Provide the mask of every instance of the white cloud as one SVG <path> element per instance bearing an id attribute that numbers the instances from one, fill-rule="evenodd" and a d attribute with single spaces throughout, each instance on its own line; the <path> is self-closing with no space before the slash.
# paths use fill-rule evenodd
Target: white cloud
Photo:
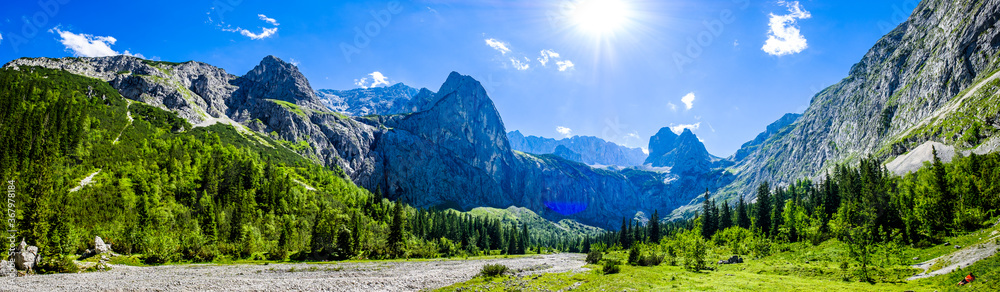
<path id="1" fill-rule="evenodd" d="M 692 109 L 693 105 L 693 101 L 694 102 L 696 98 L 694 93 L 690 92 L 681 98 L 682 103 L 684 103 L 686 107 L 687 111 L 688 110 Z"/>
<path id="2" fill-rule="evenodd" d="M 523 62 L 520 60 L 516 58 L 510 58 L 510 62 L 511 61 L 514 68 L 520 71 L 526 70 L 530 68 L 530 61 L 529 59 L 525 57 Z"/>
<path id="3" fill-rule="evenodd" d="M 542 50 L 540 54 L 542 55 L 538 58 L 538 61 L 543 65 L 541 66 L 546 66 L 550 59 L 551 58 L 559 58 L 560 56 L 561 55 L 551 50 Z"/>
<path id="4" fill-rule="evenodd" d="M 566 60 L 564 61 L 558 61 L 556 62 L 559 71 L 565 71 L 571 69 L 572 69 L 576 66 L 570 60 Z"/>
<path id="5" fill-rule="evenodd" d="M 3 38 L 1 33 L 0 35 L 0 43 L 2 43 Z"/>
<path id="6" fill-rule="evenodd" d="M 355 79 L 354 84 L 362 88 L 370 88 L 377 87 L 381 85 L 386 86 L 390 85 L 390 80 L 380 72 L 376 71 L 371 73 L 366 77 L 359 79 Z M 371 77 L 371 83 L 369 84 L 369 77 Z"/>
<path id="7" fill-rule="evenodd" d="M 355 80 L 354 84 L 362 88 L 368 88 L 367 83 L 367 78 L 363 78 L 359 79 L 355 79 Z"/>
<path id="8" fill-rule="evenodd" d="M 276 26 L 271 28 L 267 28 L 261 27 L 262 31 L 260 33 L 256 33 L 246 29 L 240 27 L 232 28 L 229 26 L 222 28 L 222 31 L 231 32 L 236 32 L 253 40 L 258 40 L 268 38 L 274 35 L 278 30 L 277 26 L 281 25 L 274 19 L 266 17 L 264 14 L 258 14 L 259 18 L 267 23 Z M 218 25 L 222 26 L 223 22 Z"/>
<path id="9" fill-rule="evenodd" d="M 779 56 L 798 53 L 807 48 L 807 40 L 801 35 L 800 30 L 795 26 L 797 19 L 807 19 L 811 17 L 810 13 L 802 8 L 798 1 L 788 2 L 778 2 L 787 6 L 789 11 L 788 15 L 780 15 L 770 14 L 768 38 L 761 49 L 770 55 Z"/>
<path id="10" fill-rule="evenodd" d="M 275 26 L 279 26 L 280 24 L 273 18 L 268 18 L 266 15 L 262 14 L 258 14 L 258 17 L 262 20 L 270 24 Z"/>
<path id="11" fill-rule="evenodd" d="M 511 51 L 507 43 L 492 38 L 485 40 L 486 44 L 496 50 L 500 52 L 504 55 L 509 52 Z"/>
<path id="12" fill-rule="evenodd" d="M 289 59 L 289 63 L 290 63 L 296 66 L 299 66 L 300 62 L 294 59 L 295 58 L 291 58 Z"/>
<path id="13" fill-rule="evenodd" d="M 387 77 L 386 77 L 381 73 L 377 71 L 374 72 L 368 75 L 372 76 L 373 82 L 371 86 L 372 87 L 376 87 L 380 85 L 390 85 L 390 84 Z"/>
<path id="14" fill-rule="evenodd" d="M 249 37 L 254 40 L 257 40 L 271 37 L 275 33 L 276 33 L 278 29 L 277 27 L 273 28 L 263 28 L 263 31 L 260 33 L 254 33 L 246 29 L 238 27 L 234 29 L 224 28 L 223 31 L 232 32 L 237 32 L 244 36 Z"/>
<path id="15" fill-rule="evenodd" d="M 690 124 L 674 125 L 670 126 L 671 131 L 678 135 L 682 133 L 684 129 L 688 129 L 692 131 L 694 131 L 700 128 L 700 122 L 694 124 Z"/>
<path id="16" fill-rule="evenodd" d="M 568 138 L 572 136 L 572 131 L 571 129 L 566 127 L 558 126 L 556 129 L 557 132 L 564 136 Z"/>
<path id="17" fill-rule="evenodd" d="M 108 36 L 95 36 L 87 34 L 75 34 L 71 32 L 62 30 L 57 26 L 49 30 L 50 33 L 54 33 L 60 36 L 60 41 L 66 48 L 66 50 L 72 52 L 75 56 L 84 57 L 97 57 L 121 55 L 126 55 L 144 58 L 141 54 L 133 54 L 128 51 L 120 53 L 109 47 L 117 41 L 114 37 Z"/>
<path id="18" fill-rule="evenodd" d="M 673 104 L 672 102 L 668 102 L 668 104 L 667 104 L 671 111 L 677 111 L 677 105 Z"/>

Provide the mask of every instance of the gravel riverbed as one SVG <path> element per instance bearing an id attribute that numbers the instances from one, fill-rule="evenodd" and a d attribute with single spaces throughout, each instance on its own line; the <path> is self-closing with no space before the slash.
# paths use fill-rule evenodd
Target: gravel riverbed
<path id="1" fill-rule="evenodd" d="M 343 262 L 319 263 L 259 264 L 219 265 L 211 264 L 172 265 L 151 267 L 139 267 L 115 265 L 111 271 L 71 274 L 37 275 L 14 278 L 0 278 L 0 290 L 5 291 L 214 291 L 411 291 L 430 290 L 469 280 L 478 274 L 482 266 L 488 264 L 502 264 L 521 274 L 556 273 L 583 270 L 584 254 L 552 254 L 510 258 L 455 260 Z"/>

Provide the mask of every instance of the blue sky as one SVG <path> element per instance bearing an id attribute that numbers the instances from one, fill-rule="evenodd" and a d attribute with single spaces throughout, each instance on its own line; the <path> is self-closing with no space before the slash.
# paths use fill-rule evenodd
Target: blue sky
<path id="1" fill-rule="evenodd" d="M 20 57 L 57 57 L 118 54 L 136 54 L 149 59 L 169 61 L 200 60 L 241 76 L 269 54 L 297 64 L 316 89 L 347 89 L 375 85 L 374 79 L 437 90 L 451 70 L 475 77 L 485 85 L 509 129 L 546 137 L 577 135 L 595 136 L 631 147 L 645 147 L 650 136 L 663 126 L 691 127 L 713 155 L 728 156 L 786 112 L 803 112 L 814 93 L 840 80 L 881 36 L 904 20 L 916 5 L 914 0 L 888 1 L 833 0 L 827 1 L 682 0 L 372 1 L 109 1 L 45 0 L 3 4 L 0 14 L 0 63 Z"/>

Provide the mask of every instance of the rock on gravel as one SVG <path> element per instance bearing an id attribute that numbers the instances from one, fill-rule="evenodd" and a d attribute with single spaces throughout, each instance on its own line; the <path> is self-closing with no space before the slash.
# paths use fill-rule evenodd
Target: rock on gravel
<path id="1" fill-rule="evenodd" d="M 503 264 L 515 271 L 521 270 L 523 274 L 556 273 L 583 270 L 584 254 L 554 254 L 502 259 L 381 261 L 277 264 L 264 265 L 260 264 L 225 265 L 207 264 L 177 265 L 150 267 L 138 267 L 114 265 L 112 271 L 72 274 L 34 275 L 25 277 L 0 279 L 0 291 L 48 291 L 52 290 L 105 291 L 161 290 L 180 291 L 398 291 L 416 291 L 424 289 L 434 289 L 469 280 L 478 274 L 482 266 L 488 264 Z"/>

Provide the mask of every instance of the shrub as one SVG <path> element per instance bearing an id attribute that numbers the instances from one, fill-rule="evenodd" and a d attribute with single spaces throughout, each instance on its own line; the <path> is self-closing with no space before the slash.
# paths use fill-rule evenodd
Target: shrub
<path id="1" fill-rule="evenodd" d="M 639 260 L 638 264 L 641 266 L 656 266 L 660 265 L 663 261 L 665 256 L 661 255 L 657 255 L 653 253 L 649 254 L 643 255 Z"/>
<path id="2" fill-rule="evenodd" d="M 637 245 L 633 245 L 630 249 L 628 257 L 628 264 L 633 265 L 637 265 L 640 258 L 641 252 L 638 246 Z"/>
<path id="3" fill-rule="evenodd" d="M 611 274 L 615 274 L 620 272 L 620 261 L 616 260 L 605 260 L 603 263 L 602 270 L 605 275 Z"/>
<path id="4" fill-rule="evenodd" d="M 589 264 L 598 264 L 601 260 L 603 258 L 603 254 L 602 252 L 598 250 L 593 249 L 587 254 L 586 261 Z"/>
<path id="5" fill-rule="evenodd" d="M 501 275 L 507 272 L 510 269 L 504 265 L 500 264 L 487 264 L 482 267 L 480 274 L 486 277 L 493 277 Z"/>
<path id="6" fill-rule="evenodd" d="M 42 274 L 59 273 L 76 273 L 79 271 L 79 267 L 75 264 L 71 258 L 67 256 L 52 256 L 50 257 L 43 257 L 41 261 L 38 264 L 38 272 Z"/>

